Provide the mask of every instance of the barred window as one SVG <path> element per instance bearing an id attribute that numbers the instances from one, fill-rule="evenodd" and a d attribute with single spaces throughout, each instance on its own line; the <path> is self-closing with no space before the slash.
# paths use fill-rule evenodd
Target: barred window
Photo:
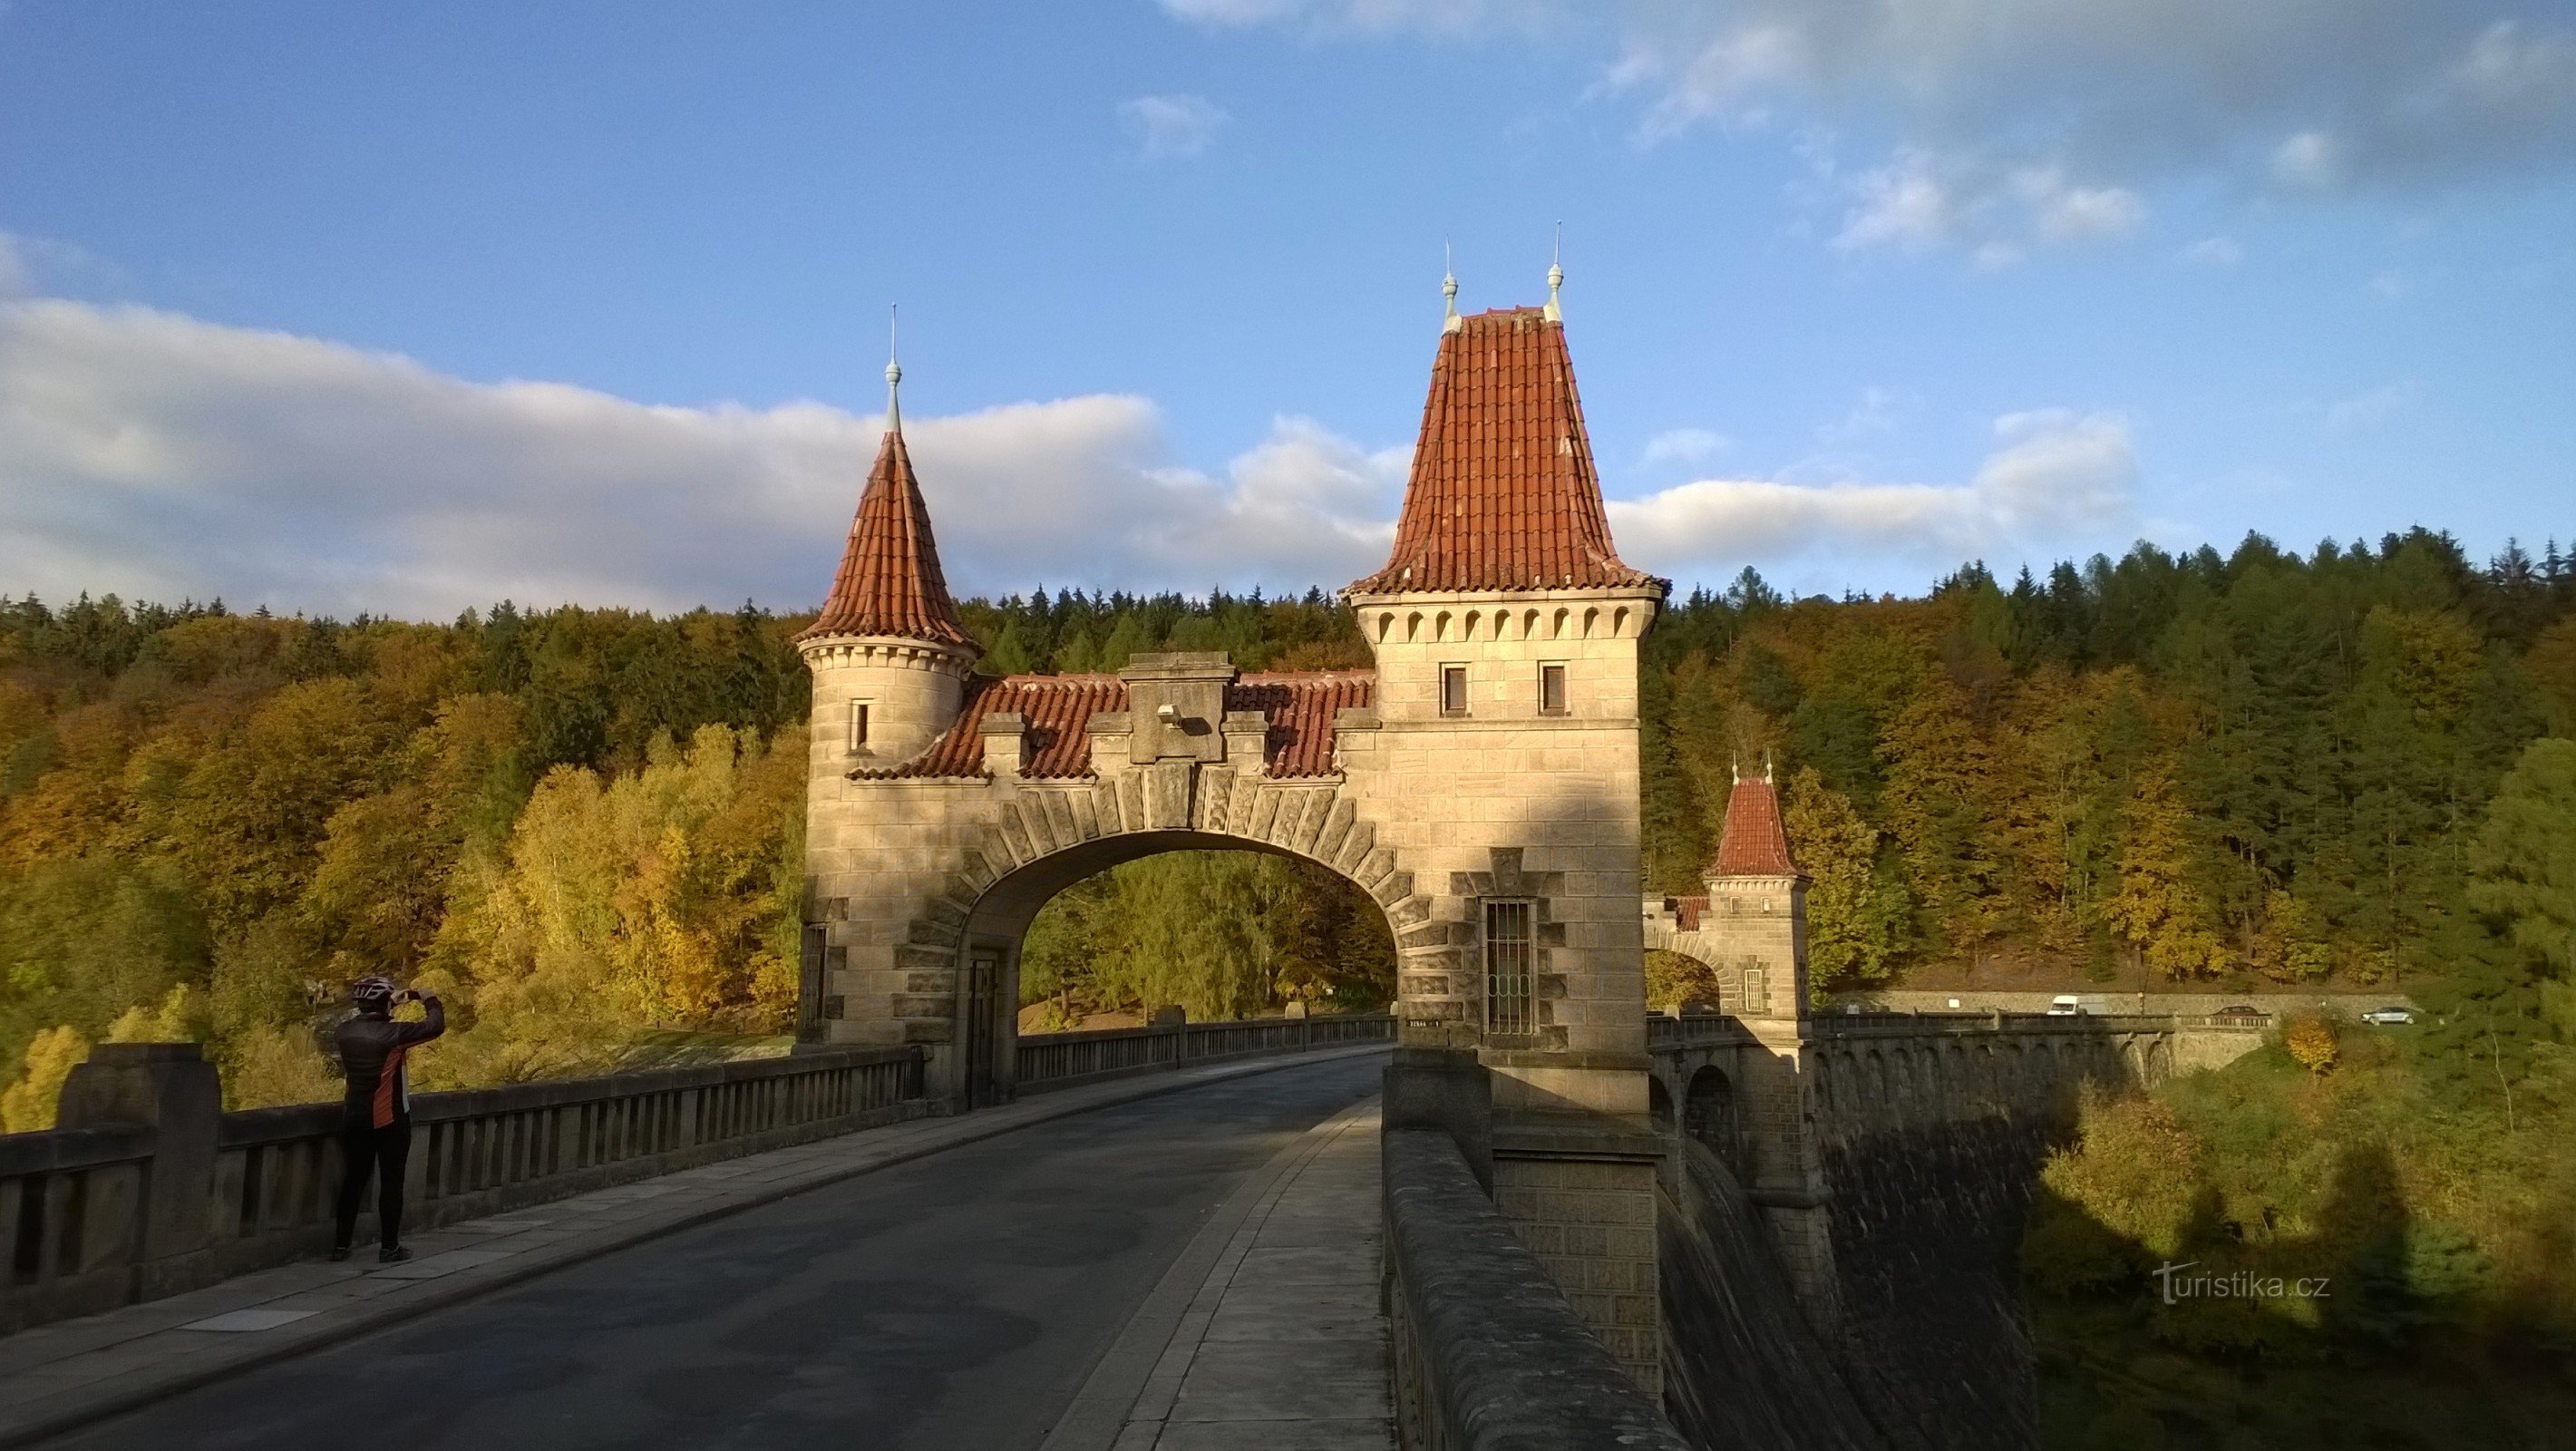
<path id="1" fill-rule="evenodd" d="M 1488 1031 L 1495 1034 L 1525 1035 L 1531 1032 L 1535 1016 L 1535 955 L 1532 926 L 1533 904 L 1525 900 L 1489 901 L 1485 904 L 1485 945 Z"/>

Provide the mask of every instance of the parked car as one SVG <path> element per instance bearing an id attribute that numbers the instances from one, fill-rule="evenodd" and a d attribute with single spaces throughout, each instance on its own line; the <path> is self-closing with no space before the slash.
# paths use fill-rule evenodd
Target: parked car
<path id="1" fill-rule="evenodd" d="M 2083 1016 L 2087 1010 L 2081 996 L 2073 994 L 2062 994 L 2054 997 L 2045 1012 L 2050 1016 Z"/>
<path id="2" fill-rule="evenodd" d="M 2414 1010 L 2402 1005 L 2389 1005 L 2360 1014 L 2364 1023 L 2381 1026 L 2414 1024 L 2416 1016 Z"/>
<path id="3" fill-rule="evenodd" d="M 2241 1004 L 2224 1007 L 2212 1014 L 2212 1019 L 2223 1025 L 2236 1026 L 2260 1026 L 2269 1021 L 2270 1013 L 2250 1005 Z"/>

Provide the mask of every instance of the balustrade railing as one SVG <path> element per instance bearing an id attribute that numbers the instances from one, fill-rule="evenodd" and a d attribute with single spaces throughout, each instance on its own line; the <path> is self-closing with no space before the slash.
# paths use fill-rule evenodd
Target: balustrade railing
<path id="1" fill-rule="evenodd" d="M 1388 1014 L 1343 1014 L 1191 1023 L 1019 1035 L 1015 1051 L 1015 1081 L 1021 1089 L 1035 1091 L 1124 1074 L 1179 1067 L 1186 1064 L 1353 1044 L 1394 1041 L 1394 1018 Z"/>
<path id="2" fill-rule="evenodd" d="M 322 1249 L 329 1242 L 340 1165 L 337 1103 L 220 1113 L 220 1084 L 193 1044 L 103 1045 L 64 1088 L 64 1129 L 0 1136 L 0 1241 L 13 1249 L 0 1290 L 0 1331 L 159 1297 Z M 927 1111 L 918 1048 L 832 1050 L 711 1065 L 413 1097 L 406 1223 L 423 1229 L 733 1156 L 776 1148 Z"/>

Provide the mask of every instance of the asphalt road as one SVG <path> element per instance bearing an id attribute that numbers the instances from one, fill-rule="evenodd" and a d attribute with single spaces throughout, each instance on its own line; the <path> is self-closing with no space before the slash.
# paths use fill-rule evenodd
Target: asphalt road
<path id="1" fill-rule="evenodd" d="M 845 1181 L 605 1256 L 495 1294 L 139 1410 L 50 1444 L 65 1448 L 214 1448 L 514 1451 L 518 1448 L 941 1448 L 946 1451 L 1013 1451 L 1036 1446 L 1159 1276 L 1238 1181 L 1310 1127 L 1377 1089 L 1383 1060 L 1370 1056 L 1227 1081 L 1048 1123 Z"/>

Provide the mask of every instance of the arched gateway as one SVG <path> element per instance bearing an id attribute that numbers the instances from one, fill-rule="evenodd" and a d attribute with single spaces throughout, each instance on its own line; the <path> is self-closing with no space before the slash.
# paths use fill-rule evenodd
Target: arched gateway
<path id="1" fill-rule="evenodd" d="M 1375 658 L 1369 672 L 1240 674 L 1222 654 L 1142 655 L 1118 674 L 984 678 L 939 569 L 928 512 L 894 410 L 823 613 L 798 641 L 813 678 L 805 1036 L 818 1042 L 923 1045 L 934 1087 L 972 1102 L 1009 1093 L 1019 941 L 1039 906 L 1067 884 L 1122 861 L 1180 847 L 1241 847 L 1310 857 L 1348 879 L 1385 911 L 1397 948 L 1402 1041 L 1476 1054 L 1492 1082 L 1496 1197 L 1523 1221 L 1601 1222 L 1550 1186 L 1624 1187 L 1652 1209 L 1640 881 L 1638 649 L 1669 588 L 1615 555 L 1550 279 L 1549 305 L 1446 318 L 1391 559 L 1344 591 Z M 1630 1283 L 1654 1321 L 1651 1230 L 1568 1257 L 1619 1265 L 1569 1270 L 1568 1285 Z M 1633 1334 L 1631 1363 L 1652 1374 L 1652 1334 Z M 1609 1327 L 1617 1309 L 1603 1296 L 1594 1322 Z"/>

